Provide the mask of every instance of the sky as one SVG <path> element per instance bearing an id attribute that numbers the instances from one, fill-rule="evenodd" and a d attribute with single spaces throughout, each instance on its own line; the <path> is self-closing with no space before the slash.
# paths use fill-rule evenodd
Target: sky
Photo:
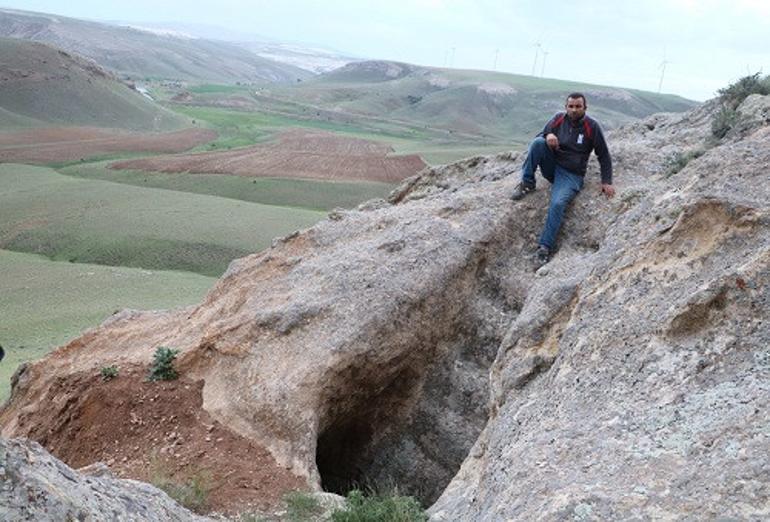
<path id="1" fill-rule="evenodd" d="M 491 70 L 540 76 L 676 94 L 699 101 L 713 97 L 717 89 L 754 72 L 770 73 L 770 0 L 637 0 L 633 2 L 590 0 L 579 2 L 531 0 L 397 0 L 369 2 L 362 0 L 283 0 L 279 1 L 243 0 L 140 0 L 108 2 L 101 0 L 0 0 L 0 6 L 98 20 L 120 20 L 134 22 L 174 22 L 215 25 L 240 33 L 247 33 L 283 41 L 321 45 L 364 58 L 397 60 L 422 65 Z"/>

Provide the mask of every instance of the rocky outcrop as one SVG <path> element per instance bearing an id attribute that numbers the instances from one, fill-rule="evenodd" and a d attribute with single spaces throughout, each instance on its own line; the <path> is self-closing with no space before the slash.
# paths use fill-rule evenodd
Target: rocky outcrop
<path id="1" fill-rule="evenodd" d="M 656 116 L 633 126 L 642 133 L 615 132 L 612 138 L 624 211 L 614 215 L 598 250 L 590 255 L 562 254 L 529 289 L 523 309 L 507 331 L 491 373 L 491 419 L 459 473 L 432 509 L 432 520 L 712 520 L 716 519 L 763 520 L 770 512 L 770 442 L 768 438 L 770 387 L 768 304 L 770 268 L 769 154 L 770 128 L 762 126 L 744 138 L 719 144 L 667 179 L 664 167 L 671 148 L 703 146 L 708 120 L 697 112 L 681 116 Z M 687 133 L 675 130 L 679 124 L 687 124 Z"/>
<path id="2" fill-rule="evenodd" d="M 181 507 L 163 492 L 155 487 L 138 481 L 117 479 L 101 466 L 78 472 L 51 456 L 38 444 L 29 440 L 17 439 L 8 440 L 0 438 L 0 520 L 11 521 L 118 520 L 129 521 L 203 521 L 212 519 L 199 516 Z"/>
<path id="3" fill-rule="evenodd" d="M 202 383 L 202 412 L 269 451 L 279 465 L 306 479 L 309 487 L 343 492 L 353 484 L 396 485 L 430 505 L 435 520 L 635 519 L 761 517 L 768 512 L 768 305 L 770 127 L 762 124 L 717 144 L 707 141 L 713 104 L 682 115 L 657 115 L 610 134 L 619 194 L 614 201 L 601 198 L 593 166 L 584 190 L 571 208 L 555 260 L 535 273 L 530 257 L 545 215 L 547 191 L 541 190 L 515 205 L 507 198 L 517 181 L 522 154 L 472 158 L 456 164 L 427 170 L 404 183 L 387 201 L 371 202 L 357 211 L 337 211 L 315 227 L 276 241 L 270 250 L 235 261 L 199 306 L 173 312 L 123 312 L 18 374 L 10 402 L 0 414 L 3 436 L 33 436 L 66 461 L 63 426 L 80 417 L 82 401 L 62 393 L 62 384 L 96 373 L 101 366 L 143 367 L 159 345 L 180 349 L 179 371 L 188 380 Z M 708 150 L 675 173 L 667 168 L 670 158 L 699 148 Z"/>

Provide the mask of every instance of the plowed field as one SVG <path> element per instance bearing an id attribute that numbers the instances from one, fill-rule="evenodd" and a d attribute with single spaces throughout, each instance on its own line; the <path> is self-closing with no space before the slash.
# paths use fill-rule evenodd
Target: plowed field
<path id="1" fill-rule="evenodd" d="M 224 174 L 254 177 L 306 178 L 312 179 L 370 181 L 394 183 L 415 174 L 427 165 L 419 155 L 391 156 L 393 149 L 387 144 L 320 131 L 292 130 L 281 134 L 275 141 L 229 151 L 197 153 L 122 161 L 111 164 L 110 168 L 172 173 L 183 172 Z"/>
<path id="2" fill-rule="evenodd" d="M 171 153 L 184 151 L 217 138 L 217 134 L 212 130 L 204 129 L 189 129 L 165 133 L 141 133 L 89 127 L 75 127 L 71 128 L 54 128 L 32 129 L 18 132 L 0 133 L 0 162 L 33 163 L 45 163 L 70 161 L 123 152 Z"/>

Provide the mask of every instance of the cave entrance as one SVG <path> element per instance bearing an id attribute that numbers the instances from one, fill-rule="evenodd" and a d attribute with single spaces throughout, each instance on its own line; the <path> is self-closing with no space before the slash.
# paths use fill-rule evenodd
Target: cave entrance
<path id="1" fill-rule="evenodd" d="M 324 490 L 345 496 L 352 489 L 370 490 L 386 495 L 396 490 L 402 495 L 415 496 L 425 508 L 435 501 L 457 472 L 487 422 L 488 370 L 492 361 L 493 343 L 488 346 L 475 345 L 466 338 L 455 341 L 442 352 L 443 357 L 428 366 L 404 363 L 399 373 L 383 384 L 383 376 L 369 374 L 363 378 L 347 380 L 345 389 L 336 388 L 338 400 L 331 399 L 317 442 L 316 463 Z"/>

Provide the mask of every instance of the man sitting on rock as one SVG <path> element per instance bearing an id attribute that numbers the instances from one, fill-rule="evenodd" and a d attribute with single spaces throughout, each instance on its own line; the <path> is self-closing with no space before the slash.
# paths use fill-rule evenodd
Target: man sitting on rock
<path id="1" fill-rule="evenodd" d="M 531 142 L 522 171 L 522 179 L 510 198 L 519 200 L 536 189 L 535 171 L 538 166 L 543 176 L 552 184 L 550 204 L 546 221 L 536 254 L 538 263 L 542 265 L 549 261 L 566 207 L 582 188 L 590 152 L 595 151 L 600 165 L 602 185 L 600 190 L 609 198 L 614 196 L 615 190 L 612 184 L 612 164 L 610 155 L 599 123 L 585 114 L 587 106 L 585 96 L 580 93 L 573 93 L 568 95 L 565 106 L 566 112 L 556 114 L 545 126 L 543 131 Z"/>

